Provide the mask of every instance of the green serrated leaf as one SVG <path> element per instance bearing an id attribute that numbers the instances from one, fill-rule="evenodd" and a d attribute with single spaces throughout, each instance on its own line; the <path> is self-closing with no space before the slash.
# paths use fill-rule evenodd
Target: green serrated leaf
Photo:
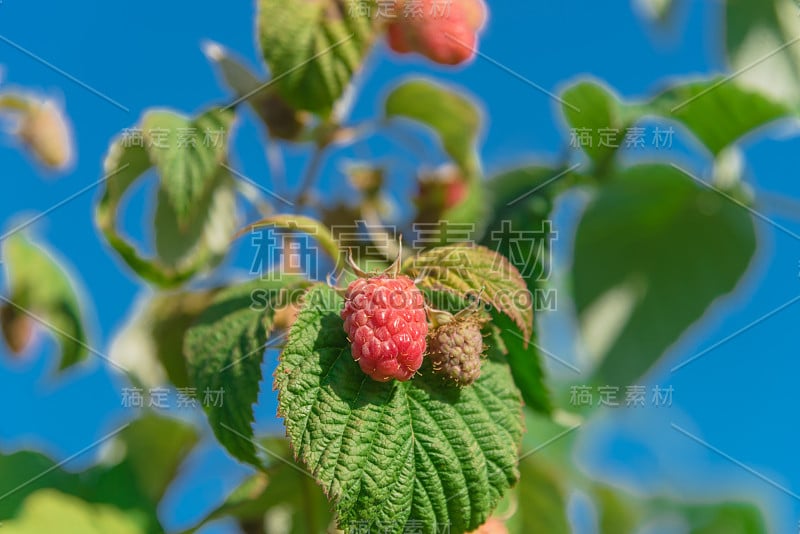
<path id="1" fill-rule="evenodd" d="M 294 449 L 335 504 L 341 527 L 379 526 L 387 532 L 403 532 L 409 524 L 425 533 L 448 527 L 457 533 L 474 529 L 483 523 L 501 498 L 518 477 L 517 456 L 522 431 L 520 399 L 506 365 L 493 360 L 484 361 L 481 378 L 472 386 L 463 389 L 443 388 L 440 381 L 424 375 L 404 383 L 379 383 L 364 375 L 352 357 L 340 314 L 342 299 L 329 287 L 317 284 L 306 294 L 304 306 L 293 327 L 276 374 L 275 384 L 279 391 L 279 409 Z"/>
<path id="2" fill-rule="evenodd" d="M 403 83 L 393 89 L 387 97 L 384 106 L 386 116 L 390 118 L 400 117 L 416 121 L 432 129 L 439 137 L 445 151 L 462 170 L 467 177 L 475 180 L 480 174 L 480 166 L 477 151 L 477 140 L 482 120 L 480 111 L 474 102 L 456 90 L 424 79 L 415 79 Z"/>
<path id="3" fill-rule="evenodd" d="M 142 134 L 151 160 L 159 172 L 161 188 L 171 203 L 180 225 L 187 225 L 192 214 L 197 215 L 201 199 L 206 195 L 219 171 L 219 167 L 227 153 L 228 139 L 235 114 L 232 108 L 225 109 L 215 108 L 201 114 L 194 120 L 166 110 L 154 110 L 145 114 L 141 123 Z"/>
<path id="4" fill-rule="evenodd" d="M 225 290 L 219 293 L 185 336 L 184 349 L 188 362 L 190 377 L 200 397 L 207 391 L 222 391 L 221 402 L 203 402 L 212 429 L 218 439 L 235 458 L 258 467 L 262 465 L 256 454 L 252 425 L 254 418 L 252 405 L 257 401 L 261 379 L 261 363 L 273 325 L 275 306 L 279 299 L 286 296 L 281 292 L 298 279 L 294 277 L 286 277 L 280 280 L 248 282 Z M 259 298 L 254 294 L 260 292 Z"/>
<path id="5" fill-rule="evenodd" d="M 85 359 L 89 353 L 81 303 L 72 281 L 62 266 L 42 247 L 21 232 L 16 232 L 6 238 L 3 244 L 2 260 L 5 264 L 8 298 L 4 300 L 3 306 L 8 308 L 21 318 L 35 322 L 48 329 L 58 341 L 61 349 L 59 369 L 64 370 Z"/>
<path id="6" fill-rule="evenodd" d="M 491 304 L 495 309 L 511 318 L 524 334 L 526 343 L 530 339 L 533 329 L 533 309 L 531 295 L 524 280 L 517 269 L 506 258 L 483 246 L 455 245 L 435 248 L 408 259 L 403 266 L 403 272 L 418 280 L 418 287 L 442 291 L 450 291 L 462 296 L 474 296 L 481 295 L 481 299 Z"/>
<path id="7" fill-rule="evenodd" d="M 643 165 L 630 168 L 616 175 L 589 205 L 580 221 L 575 239 L 572 278 L 575 303 L 586 345 L 600 364 L 596 371 L 597 379 L 608 385 L 627 386 L 642 375 L 687 328 L 703 315 L 715 300 L 732 291 L 745 273 L 755 252 L 756 240 L 753 218 L 745 209 L 698 183 L 676 168 L 662 165 Z"/>
<path id="8" fill-rule="evenodd" d="M 372 19 L 367 15 L 359 15 L 343 2 L 331 0 L 258 0 L 257 31 L 263 54 L 271 72 L 272 81 L 283 98 L 295 108 L 309 111 L 328 117 L 335 103 L 342 95 L 365 58 L 375 33 Z"/>

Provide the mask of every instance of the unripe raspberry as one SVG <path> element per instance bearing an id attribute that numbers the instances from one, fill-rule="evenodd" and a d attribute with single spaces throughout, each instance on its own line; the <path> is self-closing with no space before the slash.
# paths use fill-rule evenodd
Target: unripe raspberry
<path id="1" fill-rule="evenodd" d="M 29 317 L 10 304 L 5 304 L 0 307 L 0 325 L 2 328 L 2 333 L 8 347 L 13 354 L 20 354 L 30 345 L 33 335 L 34 324 L 30 317 Z"/>
<path id="2" fill-rule="evenodd" d="M 397 0 L 396 18 L 391 20 L 388 26 L 388 42 L 391 49 L 399 53 L 417 52 L 437 63 L 448 65 L 457 65 L 472 59 L 477 45 L 477 34 L 484 24 L 488 13 L 482 0 L 454 0 L 444 3 L 439 0 L 416 0 L 413 5 L 406 0 Z"/>
<path id="3" fill-rule="evenodd" d="M 469 317 L 462 320 L 456 320 L 439 326 L 431 335 L 429 342 L 429 357 L 433 365 L 434 372 L 457 385 L 466 386 L 475 382 L 480 375 L 481 361 L 485 350 L 482 331 L 483 321 L 474 317 Z"/>
<path id="4" fill-rule="evenodd" d="M 419 191 L 415 200 L 418 210 L 416 222 L 423 223 L 437 223 L 446 218 L 447 211 L 455 208 L 465 201 L 469 193 L 469 185 L 466 178 L 462 172 L 454 166 L 448 165 L 437 169 L 433 172 L 422 174 L 419 179 Z"/>
<path id="5" fill-rule="evenodd" d="M 364 372 L 377 381 L 399 380 L 406 381 L 413 377 L 422 364 L 428 330 L 423 295 L 410 278 L 402 275 L 395 277 L 381 275 L 372 277 L 356 279 L 346 290 L 344 307 L 341 316 L 344 321 L 344 328 L 352 344 L 352 355 Z"/>
<path id="6" fill-rule="evenodd" d="M 46 100 L 42 102 L 32 103 L 29 109 L 22 116 L 17 133 L 19 137 L 39 160 L 47 166 L 59 169 L 67 167 L 73 159 L 72 136 L 70 127 L 65 116 L 59 107 L 51 100 Z"/>

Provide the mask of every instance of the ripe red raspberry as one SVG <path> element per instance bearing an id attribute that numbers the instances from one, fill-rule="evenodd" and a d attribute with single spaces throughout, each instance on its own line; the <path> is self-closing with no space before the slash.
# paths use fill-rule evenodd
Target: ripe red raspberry
<path id="1" fill-rule="evenodd" d="M 431 335 L 429 343 L 429 357 L 433 365 L 434 372 L 458 386 L 466 386 L 475 382 L 480 377 L 481 362 L 485 348 L 481 331 L 484 321 L 475 317 L 469 317 L 465 319 L 457 319 L 439 326 Z"/>
<path id="2" fill-rule="evenodd" d="M 393 378 L 404 382 L 413 377 L 422 364 L 428 330 L 423 295 L 410 278 L 402 275 L 394 277 L 385 274 L 367 278 L 360 278 L 350 284 L 346 291 L 344 307 L 341 316 L 344 321 L 344 328 L 352 344 L 352 355 L 364 372 L 377 381 L 387 381 Z"/>
<path id="3" fill-rule="evenodd" d="M 395 14 L 388 26 L 388 42 L 391 49 L 399 53 L 417 52 L 437 63 L 448 65 L 457 65 L 474 58 L 477 43 L 477 34 L 486 20 L 487 10 L 482 0 L 454 0 L 445 3 L 438 0 L 416 0 L 412 2 L 405 0 L 397 0 Z"/>

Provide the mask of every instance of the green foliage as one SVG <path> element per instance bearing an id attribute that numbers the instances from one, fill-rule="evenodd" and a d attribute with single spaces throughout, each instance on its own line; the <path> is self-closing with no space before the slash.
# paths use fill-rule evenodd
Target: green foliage
<path id="1" fill-rule="evenodd" d="M 800 29 L 800 18 L 798 18 L 798 4 L 793 0 L 730 0 L 725 3 L 724 25 L 725 29 L 725 44 L 728 62 L 733 72 L 740 72 L 738 77 L 741 81 L 765 94 L 792 104 L 796 110 L 800 100 L 800 47 L 796 46 Z"/>
<path id="2" fill-rule="evenodd" d="M 224 163 L 233 116 L 231 111 L 213 109 L 192 120 L 164 111 L 151 112 L 143 117 L 140 127 L 142 138 L 121 136 L 113 142 L 104 162 L 105 190 L 96 210 L 96 223 L 109 243 L 127 264 L 142 278 L 160 287 L 174 287 L 187 281 L 199 272 L 216 264 L 227 251 L 237 224 L 237 214 L 232 180 Z M 159 183 L 155 218 L 157 258 L 146 258 L 117 231 L 117 212 L 128 189 L 151 169 L 158 171 Z"/>
<path id="3" fill-rule="evenodd" d="M 142 133 L 150 158 L 160 177 L 160 189 L 170 203 L 176 215 L 175 219 L 179 225 L 187 225 L 192 214 L 201 211 L 198 204 L 210 188 L 227 153 L 226 137 L 230 135 L 234 113 L 228 109 L 212 109 L 193 119 L 165 110 L 153 110 L 144 115 L 141 122 Z M 210 140 L 211 135 L 217 136 Z"/>
<path id="4" fill-rule="evenodd" d="M 341 526 L 378 525 L 390 532 L 401 532 L 410 523 L 428 533 L 446 524 L 458 532 L 474 529 L 485 521 L 500 498 L 517 479 L 516 457 L 522 430 L 520 412 L 521 404 L 506 364 L 491 360 L 484 362 L 481 378 L 472 386 L 461 390 L 444 388 L 424 374 L 408 382 L 379 383 L 368 379 L 353 360 L 339 313 L 343 300 L 330 289 L 318 284 L 307 292 L 302 310 L 292 329 L 276 375 L 280 410 L 294 449 L 335 504 Z"/>
<path id="5" fill-rule="evenodd" d="M 623 494 L 608 486 L 596 485 L 592 490 L 598 518 L 598 528 L 599 534 L 634 534 L 641 519 L 641 512 L 637 507 L 641 506 L 632 496 Z"/>
<path id="6" fill-rule="evenodd" d="M 414 79 L 403 83 L 393 89 L 386 98 L 384 105 L 386 116 L 390 118 L 403 118 L 413 120 L 430 128 L 438 135 L 445 151 L 462 170 L 466 176 L 476 180 L 480 175 L 480 168 L 477 150 L 477 140 L 482 120 L 481 114 L 475 102 L 457 91 L 441 84 L 423 79 Z"/>
<path id="7" fill-rule="evenodd" d="M 451 292 L 463 297 L 476 296 L 489 303 L 498 311 L 509 316 L 523 333 L 526 345 L 532 334 L 533 312 L 531 297 L 524 280 L 517 269 L 504 257 L 482 246 L 455 245 L 434 248 L 404 262 L 403 272 L 413 278 L 418 279 L 418 287 Z"/>
<path id="8" fill-rule="evenodd" d="M 87 503 L 108 506 L 88 507 L 93 510 L 106 511 L 115 516 L 124 516 L 135 532 L 152 533 L 164 532 L 157 518 L 157 505 L 182 462 L 200 438 L 194 427 L 171 419 L 148 414 L 125 427 L 112 438 L 110 450 L 116 451 L 112 461 L 96 465 L 81 473 L 68 472 L 43 454 L 26 451 L 0 455 L 0 520 L 8 527 L 15 525 L 29 529 L 40 526 L 32 516 L 30 507 L 37 503 L 47 509 L 45 515 L 58 518 L 62 509 L 57 503 L 41 504 L 37 497 L 51 490 L 70 495 Z M 34 529 L 19 532 L 42 532 Z M 16 517 L 19 521 L 6 521 Z"/>
<path id="9" fill-rule="evenodd" d="M 300 534 L 322 532 L 332 521 L 330 506 L 324 494 L 311 475 L 295 463 L 287 440 L 278 438 L 262 439 L 260 445 L 265 451 L 269 451 L 268 464 L 263 472 L 258 473 L 247 479 L 229 495 L 223 503 L 215 509 L 198 525 L 188 532 L 193 532 L 201 526 L 213 520 L 225 517 L 234 517 L 241 523 L 271 524 L 281 523 L 273 527 L 292 534 Z"/>
<path id="10" fill-rule="evenodd" d="M 759 92 L 754 91 L 724 78 L 720 77 L 706 81 L 684 83 L 670 88 L 654 98 L 642 111 L 678 121 L 684 125 L 715 156 L 744 136 L 753 132 L 760 127 L 777 120 L 791 116 L 790 108 Z"/>
<path id="11" fill-rule="evenodd" d="M 546 414 L 551 414 L 554 408 L 551 393 L 546 383 L 546 377 L 543 367 L 542 357 L 534 343 L 527 343 L 523 334 L 515 324 L 506 316 L 495 312 L 492 317 L 492 323 L 491 336 L 488 341 L 490 351 L 496 351 L 504 357 L 510 366 L 514 381 L 521 393 L 526 406 L 531 409 Z"/>
<path id="12" fill-rule="evenodd" d="M 184 349 L 188 363 L 191 381 L 197 389 L 198 396 L 207 391 L 223 391 L 221 402 L 204 403 L 211 427 L 218 439 L 236 459 L 261 467 L 253 437 L 252 424 L 254 420 L 252 405 L 257 401 L 261 376 L 261 364 L 273 326 L 274 314 L 280 303 L 286 303 L 298 281 L 295 277 L 285 275 L 282 279 L 250 282 L 235 286 L 220 292 L 185 335 Z"/>
<path id="13" fill-rule="evenodd" d="M 58 340 L 61 350 L 59 369 L 64 370 L 85 359 L 89 353 L 87 336 L 84 326 L 84 316 L 81 303 L 72 281 L 62 266 L 41 246 L 24 234 L 19 232 L 7 237 L 3 243 L 2 256 L 6 272 L 6 289 L 8 296 L 4 301 L 4 307 L 22 320 L 30 323 L 35 322 L 44 327 Z M 4 324 L 5 335 L 10 335 Z"/>
<path id="14" fill-rule="evenodd" d="M 556 470 L 538 459 L 535 454 L 526 458 L 520 462 L 521 480 L 515 491 L 516 498 L 518 505 L 518 510 L 509 523 L 510 529 L 514 532 L 539 532 L 551 534 L 568 534 L 572 532 L 568 519 L 566 510 L 568 497 L 565 482 Z"/>
<path id="15" fill-rule="evenodd" d="M 723 532 L 727 534 L 766 534 L 768 530 L 760 510 L 754 505 L 735 503 L 725 503 L 714 506 L 686 506 L 683 511 L 683 516 L 687 518 L 691 525 L 690 534 L 714 534 Z"/>
<path id="16" fill-rule="evenodd" d="M 590 140 L 582 144 L 583 149 L 596 165 L 599 172 L 603 174 L 620 146 L 625 146 L 624 132 L 646 117 L 650 116 L 680 122 L 715 156 L 745 135 L 762 126 L 779 119 L 791 117 L 793 111 L 785 105 L 761 93 L 752 90 L 734 80 L 714 78 L 710 80 L 676 83 L 654 98 L 640 102 L 623 102 L 600 83 L 592 81 L 581 81 L 568 88 L 562 95 L 562 111 L 570 128 L 585 129 Z M 616 139 L 611 142 L 603 142 L 603 130 L 615 132 Z"/>
<path id="17" fill-rule="evenodd" d="M 217 43 L 209 42 L 204 45 L 204 50 L 207 56 L 215 65 L 223 82 L 234 94 L 237 101 L 245 99 L 269 130 L 270 135 L 278 139 L 297 140 L 303 131 L 307 119 L 306 114 L 290 107 L 278 93 L 276 88 L 261 80 Z"/>
<path id="18" fill-rule="evenodd" d="M 217 290 L 213 289 L 204 291 L 183 291 L 155 294 L 150 298 L 137 310 L 114 340 L 109 351 L 109 358 L 128 371 L 131 378 L 134 382 L 143 386 L 159 386 L 168 382 L 178 388 L 186 388 L 190 386 L 187 364 L 183 349 L 184 336 L 188 329 L 209 305 Z"/>
<path id="19" fill-rule="evenodd" d="M 353 361 L 340 315 L 343 300 L 333 288 L 291 275 L 236 284 L 154 294 L 128 324 L 112 350 L 112 361 L 135 355 L 130 377 L 137 385 L 195 386 L 199 396 L 218 393 L 218 402 L 203 402 L 214 435 L 232 456 L 258 470 L 188 533 L 222 517 L 233 517 L 245 531 L 319 532 L 337 525 L 352 530 L 467 532 L 483 524 L 501 502 L 511 503 L 505 517 L 512 532 L 570 532 L 566 509 L 570 490 L 584 489 L 596 505 L 600 534 L 631 534 L 655 517 L 679 514 L 693 534 L 763 534 L 767 529 L 758 507 L 737 503 L 702 504 L 626 494 L 586 478 L 572 457 L 576 434 L 563 425 L 580 419 L 559 409 L 545 375 L 533 316 L 538 296 L 549 287 L 551 220 L 562 193 L 579 189 L 592 195 L 577 227 L 569 275 L 583 343 L 595 359 L 593 382 L 628 386 L 654 366 L 667 349 L 743 278 L 756 251 L 756 236 L 743 174 L 723 169 L 734 144 L 765 125 L 796 116 L 800 90 L 797 6 L 790 0 L 728 0 L 726 44 L 735 75 L 669 83 L 662 92 L 643 99 L 623 99 L 600 82 L 580 79 L 561 94 L 566 126 L 588 132 L 587 168 L 576 174 L 569 153 L 560 165 L 518 167 L 484 182 L 478 144 L 483 120 L 479 104 L 459 90 L 429 79 L 409 79 L 394 86 L 385 99 L 380 119 L 349 124 L 356 78 L 375 39 L 386 29 L 373 0 L 355 6 L 339 0 L 258 0 L 256 38 L 272 77 L 264 81 L 215 42 L 203 48 L 235 100 L 190 118 L 167 110 L 151 110 L 139 121 L 143 138 L 114 140 L 104 163 L 105 180 L 95 219 L 105 239 L 137 276 L 161 288 L 174 288 L 217 266 L 226 255 L 237 227 L 236 183 L 228 166 L 228 140 L 238 106 L 246 101 L 264 124 L 270 137 L 270 164 L 285 141 L 316 145 L 294 214 L 277 214 L 265 203 L 255 203 L 264 218 L 239 233 L 266 226 L 309 234 L 338 267 L 349 243 L 338 242 L 331 226 L 397 215 L 382 200 L 388 193 L 375 161 L 364 162 L 366 180 L 355 184 L 361 205 L 324 205 L 311 190 L 319 163 L 340 145 L 365 141 L 360 135 L 400 118 L 430 129 L 453 164 L 431 173 L 442 183 L 420 183 L 416 217 L 391 222 L 473 223 L 477 229 L 478 245 L 443 243 L 405 261 L 402 271 L 417 280 L 430 307 L 457 313 L 477 297 L 491 305 L 491 320 L 484 329 L 488 354 L 475 385 L 445 388 L 426 365 L 410 382 L 374 382 Z M 183 459 L 200 439 L 194 427 L 147 413 L 115 436 L 106 462 L 74 474 L 37 452 L 0 453 L 0 517 L 7 532 L 163 532 L 156 510 Z M 4 245 L 9 297 L 0 317 L 10 348 L 26 345 L 26 310 L 47 322 L 62 344 L 62 370 L 87 357 L 79 300 L 68 277 L 46 252 L 22 235 L 12 235 Z M 675 166 L 651 164 L 627 167 L 619 161 L 624 132 L 650 118 L 681 124 L 717 161 L 714 185 L 701 183 Z M 274 380 L 289 440 L 254 437 L 254 403 L 258 400 L 264 351 L 293 320 Z M 118 232 L 118 213 L 129 190 L 154 175 L 153 257 L 147 257 Z M 649 17 L 663 22 L 675 7 L 671 0 L 639 0 Z M 534 233 L 539 239 L 510 241 L 502 234 L 507 230 Z M 0 108 L 25 106 L 0 95 Z M 616 132 L 615 146 L 604 146 L 606 132 Z M 521 443 L 536 455 L 518 458 Z M 379 250 L 368 259 L 390 262 Z M 530 424 L 523 439 L 523 415 Z"/>
<path id="20" fill-rule="evenodd" d="M 140 528 L 122 512 L 110 506 L 91 504 L 74 497 L 63 494 L 53 490 L 41 490 L 27 499 L 19 518 L 2 525 L 3 531 L 12 534 L 38 534 L 44 532 L 57 532 L 65 534 L 105 534 L 111 532 L 118 534 L 142 534 L 146 531 Z"/>
<path id="21" fill-rule="evenodd" d="M 632 122 L 632 118 L 625 114 L 625 109 L 617 97 L 601 84 L 582 80 L 564 91 L 561 96 L 563 102 L 562 112 L 570 128 L 587 130 L 591 140 L 582 147 L 600 170 L 604 169 L 610 162 L 617 149 L 611 146 L 605 146 L 601 141 L 603 130 L 623 130 Z"/>
<path id="22" fill-rule="evenodd" d="M 272 76 L 270 83 L 275 85 L 281 96 L 295 108 L 310 111 L 325 117 L 329 115 L 337 101 L 343 94 L 362 63 L 374 37 L 373 20 L 367 15 L 354 14 L 345 2 L 330 0 L 258 0 L 258 40 Z"/>
<path id="23" fill-rule="evenodd" d="M 575 304 L 586 344 L 600 362 L 595 377 L 606 384 L 625 386 L 640 377 L 685 330 L 703 315 L 711 304 L 734 289 L 745 272 L 755 252 L 756 238 L 752 217 L 745 209 L 695 181 L 676 168 L 662 165 L 642 165 L 619 172 L 600 190 L 583 215 L 575 237 L 572 277 Z"/>
<path id="24" fill-rule="evenodd" d="M 135 420 L 119 434 L 119 443 L 125 448 L 125 462 L 130 465 L 138 486 L 146 497 L 154 503 L 158 503 L 177 473 L 180 465 L 199 440 L 200 436 L 194 426 L 175 420 L 151 414 Z"/>

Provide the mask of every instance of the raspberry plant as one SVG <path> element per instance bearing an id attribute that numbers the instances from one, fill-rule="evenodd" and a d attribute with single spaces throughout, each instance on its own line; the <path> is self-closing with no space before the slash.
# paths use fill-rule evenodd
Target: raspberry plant
<path id="1" fill-rule="evenodd" d="M 112 140 L 102 166 L 102 191 L 94 211 L 97 228 L 116 257 L 154 291 L 111 346 L 111 361 L 132 385 L 193 388 L 200 402 L 205 392 L 224 391 L 224 402 L 202 402 L 211 431 L 230 456 L 254 469 L 247 480 L 187 533 L 221 517 L 233 517 L 244 532 L 269 532 L 275 524 L 292 533 L 347 532 L 571 532 L 566 510 L 571 490 L 579 490 L 595 504 L 600 534 L 628 534 L 662 516 L 680 514 L 692 534 L 732 531 L 732 524 L 754 534 L 768 532 L 758 509 L 743 503 L 692 503 L 659 496 L 633 496 L 582 473 L 573 459 L 576 427 L 594 412 L 566 405 L 570 383 L 546 377 L 540 331 L 538 299 L 548 284 L 549 245 L 502 238 L 508 228 L 534 233 L 554 217 L 559 201 L 578 189 L 589 198 L 575 228 L 568 283 L 581 336 L 597 364 L 584 379 L 593 384 L 628 386 L 647 373 L 672 344 L 721 297 L 730 293 L 746 273 L 757 250 L 751 192 L 739 176 L 721 172 L 740 138 L 772 122 L 797 116 L 799 84 L 784 88 L 751 64 L 752 47 L 786 31 L 784 0 L 727 2 L 729 56 L 737 76 L 673 82 L 648 99 L 626 99 L 596 80 L 577 80 L 557 94 L 560 114 L 570 130 L 586 134 L 561 162 L 533 164 L 487 177 L 479 155 L 484 116 L 474 98 L 452 84 L 417 75 L 391 84 L 375 117 L 354 117 L 369 59 L 448 68 L 475 61 L 491 9 L 483 0 L 424 1 L 330 0 L 258 0 L 255 27 L 268 78 L 254 73 L 218 43 L 206 42 L 202 49 L 231 95 L 192 114 L 158 107 L 145 112 L 132 128 L 142 135 L 131 140 L 128 130 Z M 43 532 L 69 525 L 82 532 L 163 533 L 158 508 L 181 463 L 201 438 L 196 426 L 148 412 L 114 436 L 110 456 L 78 475 L 36 452 L 0 453 L 0 527 L 11 532 Z M 6 279 L 0 322 L 7 347 L 20 358 L 36 341 L 37 323 L 56 333 L 62 372 L 90 357 L 85 308 L 68 272 L 40 241 L 17 227 L 1 238 Z M 336 183 L 354 202 L 328 202 L 315 190 L 325 162 L 404 123 L 415 125 L 411 138 L 395 139 L 407 150 L 434 140 L 441 152 L 436 166 L 417 168 L 401 210 L 392 210 L 390 183 L 399 172 L 371 155 L 336 172 Z M 70 123 L 52 100 L 2 87 L 0 113 L 12 121 L 11 133 L 41 166 L 64 172 L 74 159 Z M 633 162 L 602 136 L 610 129 L 634 129 L 646 119 L 678 124 L 715 163 L 715 182 L 707 184 L 673 162 Z M 244 282 L 215 270 L 236 257 L 236 247 L 265 229 L 285 233 L 293 246 L 308 236 L 323 255 L 320 272 L 305 272 L 286 257 L 275 258 Z M 290 178 L 293 191 L 270 191 L 235 169 L 235 136 L 248 111 L 262 128 L 273 180 L 281 174 L 280 153 L 301 153 L 309 158 L 306 172 Z M 123 206 L 142 187 L 152 196 L 152 244 L 136 244 L 123 233 Z M 444 238 L 407 247 L 400 239 L 424 224 L 471 226 L 472 242 Z M 273 385 L 286 436 L 263 436 L 257 429 L 256 407 Z M 765 56 L 791 62 L 793 49 L 784 47 Z M 263 375 L 264 361 L 279 352 L 273 377 Z M 652 17 L 668 18 L 670 2 L 657 2 Z M 627 299 L 624 321 L 613 305 Z M 389 239 L 377 229 L 398 229 Z"/>

